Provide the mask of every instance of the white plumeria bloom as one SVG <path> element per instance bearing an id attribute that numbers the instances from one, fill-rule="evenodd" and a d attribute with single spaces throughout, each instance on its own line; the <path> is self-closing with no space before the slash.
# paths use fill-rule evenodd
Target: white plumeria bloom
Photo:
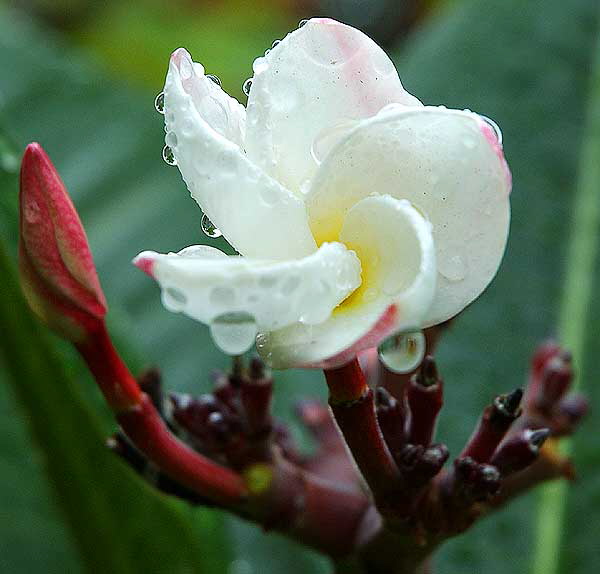
<path id="1" fill-rule="evenodd" d="M 273 366 L 338 366 L 397 332 L 435 325 L 455 315 L 478 296 L 493 278 L 503 254 L 508 234 L 510 177 L 498 135 L 483 118 L 472 112 L 425 106 L 404 90 L 393 63 L 375 43 L 358 30 L 329 19 L 311 19 L 255 61 L 247 109 L 226 94 L 182 48 L 172 54 L 164 91 L 164 109 L 168 144 L 193 198 L 241 256 L 229 256 L 209 246 L 194 246 L 177 253 L 142 252 L 134 262 L 160 283 L 165 306 L 209 325 L 217 344 L 230 353 L 245 352 L 257 334 L 258 352 Z"/>

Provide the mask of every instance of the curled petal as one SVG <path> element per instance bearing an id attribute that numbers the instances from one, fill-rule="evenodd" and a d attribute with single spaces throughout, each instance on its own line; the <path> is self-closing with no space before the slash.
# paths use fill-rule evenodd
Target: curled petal
<path id="1" fill-rule="evenodd" d="M 189 79 L 197 71 L 188 53 L 180 49 L 172 55 L 164 92 L 167 138 L 182 175 L 192 196 L 232 245 L 245 256 L 273 259 L 284 259 L 302 257 L 313 252 L 316 247 L 308 226 L 305 207 L 302 201 L 254 165 L 239 146 L 219 133 L 203 116 L 204 109 L 197 109 L 193 93 L 195 82 Z"/>
<path id="2" fill-rule="evenodd" d="M 360 285 L 360 263 L 355 254 L 339 243 L 326 243 L 314 254 L 301 259 L 278 262 L 227 256 L 218 250 L 201 246 L 191 247 L 177 254 L 163 254 L 144 252 L 137 256 L 133 263 L 155 278 L 162 288 L 164 305 L 170 310 L 181 312 L 208 325 L 225 314 L 245 313 L 255 321 L 257 329 L 264 330 L 277 329 L 299 321 L 309 323 L 325 321 L 336 306 Z"/>
<path id="3" fill-rule="evenodd" d="M 373 118 L 364 121 L 334 147 L 321 166 L 306 197 L 311 228 L 318 244 L 339 236 L 347 213 L 357 201 L 375 191 L 406 199 L 431 222 L 438 269 L 438 284 L 436 297 L 423 326 L 440 323 L 458 313 L 484 290 L 496 272 L 504 252 L 508 231 L 510 213 L 509 202 L 510 180 L 498 140 L 491 142 L 488 125 L 474 113 L 426 107 L 407 109 L 403 107 L 390 106 Z"/>
<path id="4" fill-rule="evenodd" d="M 429 224 L 406 200 L 398 200 L 390 196 L 371 196 L 357 203 L 347 214 L 340 235 L 340 240 L 357 253 L 362 265 L 362 284 L 334 312 L 329 320 L 319 325 L 295 325 L 259 336 L 258 345 L 259 352 L 273 367 L 305 366 L 333 368 L 350 360 L 363 349 L 378 345 L 384 338 L 397 331 L 411 329 L 419 326 L 433 299 L 436 279 L 435 252 Z"/>
<path id="5" fill-rule="evenodd" d="M 193 63 L 190 69 L 191 57 L 185 49 L 181 48 L 173 52 L 172 59 L 179 68 L 187 69 L 186 74 L 181 76 L 182 85 L 184 89 L 191 97 L 195 108 L 203 120 L 214 130 L 225 138 L 243 148 L 245 136 L 246 110 L 243 105 L 229 95 L 214 81 L 205 75 L 204 67 L 199 63 Z"/>
<path id="6" fill-rule="evenodd" d="M 255 61 L 251 88 L 248 101 L 246 147 L 249 157 L 291 190 L 300 191 L 303 183 L 314 174 L 316 164 L 311 156 L 311 146 L 319 133 L 344 121 L 365 118 L 373 115 L 390 102 L 409 106 L 420 105 L 419 101 L 404 90 L 393 63 L 378 45 L 357 29 L 329 19 L 312 19 L 299 29 L 290 33 L 264 57 Z"/>

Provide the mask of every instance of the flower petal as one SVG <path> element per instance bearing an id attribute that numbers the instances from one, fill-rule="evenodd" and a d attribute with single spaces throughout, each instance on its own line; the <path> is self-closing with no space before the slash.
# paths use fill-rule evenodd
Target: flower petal
<path id="1" fill-rule="evenodd" d="M 307 223 L 306 211 L 302 201 L 250 162 L 240 147 L 216 131 L 203 116 L 205 109 L 197 109 L 193 94 L 185 89 L 193 90 L 196 83 L 188 81 L 196 71 L 188 53 L 180 49 L 172 55 L 165 87 L 165 117 L 167 133 L 166 141 L 172 149 L 182 175 L 192 196 L 233 247 L 246 256 L 273 259 L 284 259 L 302 257 L 315 251 L 316 247 Z"/>
<path id="2" fill-rule="evenodd" d="M 247 112 L 246 150 L 250 158 L 290 190 L 299 191 L 306 179 L 312 176 L 317 167 L 311 156 L 311 146 L 321 131 L 335 127 L 340 122 L 372 116 L 387 104 L 394 102 L 412 106 L 421 105 L 419 101 L 404 90 L 393 63 L 378 45 L 360 31 L 330 19 L 311 19 L 303 26 L 289 34 L 265 56 L 255 61 Z"/>
<path id="3" fill-rule="evenodd" d="M 251 316 L 260 330 L 272 330 L 300 321 L 307 323 L 325 321 L 333 309 L 360 285 L 360 263 L 355 254 L 339 243 L 326 243 L 316 252 L 302 259 L 279 262 L 228 256 L 218 250 L 204 246 L 189 247 L 178 253 L 163 254 L 144 252 L 137 256 L 133 263 L 157 280 L 161 286 L 164 304 L 170 311 L 181 312 L 205 324 L 211 324 L 217 317 L 233 313 L 245 313 Z"/>
<path id="4" fill-rule="evenodd" d="M 193 63 L 190 55 L 184 48 L 180 48 L 172 54 L 172 60 L 181 71 L 182 66 L 185 73 L 181 75 L 181 81 L 184 89 L 191 97 L 194 105 L 201 117 L 211 128 L 224 137 L 243 148 L 245 136 L 246 111 L 243 105 L 229 95 L 214 81 L 205 75 L 204 67 L 199 63 Z"/>
<path id="5" fill-rule="evenodd" d="M 427 107 L 408 109 L 390 106 L 375 117 L 364 121 L 332 150 L 322 165 L 306 198 L 311 228 L 318 244 L 338 237 L 348 211 L 357 201 L 375 191 L 407 199 L 432 223 L 438 270 L 438 284 L 436 297 L 423 326 L 439 323 L 455 315 L 478 296 L 493 278 L 501 261 L 507 239 L 510 213 L 509 199 L 510 177 L 498 140 L 491 135 L 488 125 L 477 115 L 469 112 Z"/>
<path id="6" fill-rule="evenodd" d="M 436 272 L 434 246 L 429 223 L 405 200 L 399 200 L 389 196 L 372 196 L 362 200 L 349 210 L 340 233 L 340 241 L 356 252 L 361 262 L 362 272 L 362 285 L 340 305 L 326 322 L 312 326 L 299 324 L 258 336 L 258 351 L 273 367 L 280 368 L 294 366 L 332 367 L 349 361 L 361 350 L 376 345 L 392 333 L 420 326 L 434 296 Z"/>

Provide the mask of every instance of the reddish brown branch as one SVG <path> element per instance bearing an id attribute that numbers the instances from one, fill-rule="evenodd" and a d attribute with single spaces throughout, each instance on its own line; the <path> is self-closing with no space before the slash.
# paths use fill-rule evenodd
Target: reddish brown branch
<path id="1" fill-rule="evenodd" d="M 168 475 L 175 480 L 214 501 L 227 506 L 240 503 L 247 494 L 245 483 L 239 475 L 217 464 L 194 451 L 172 435 L 158 414 L 147 395 L 142 394 L 139 404 L 126 411 L 117 414 L 117 419 L 123 430 L 136 447 Z"/>
<path id="2" fill-rule="evenodd" d="M 389 493 L 397 488 L 399 476 L 398 470 L 383 437 L 377 421 L 373 393 L 366 384 L 365 378 L 356 358 L 351 363 L 334 370 L 326 370 L 325 375 L 330 391 L 330 405 L 336 421 L 357 464 L 375 499 L 380 502 L 388 500 Z"/>
<path id="3" fill-rule="evenodd" d="M 413 444 L 428 446 L 432 441 L 434 436 L 438 414 L 443 405 L 443 383 L 438 374 L 436 365 L 432 356 L 426 356 L 423 361 L 421 367 L 410 380 L 406 388 L 406 396 L 410 412 L 408 435 L 408 441 Z"/>

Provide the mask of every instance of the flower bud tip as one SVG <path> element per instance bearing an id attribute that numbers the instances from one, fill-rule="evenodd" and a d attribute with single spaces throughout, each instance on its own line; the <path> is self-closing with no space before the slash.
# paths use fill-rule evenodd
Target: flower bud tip
<path id="1" fill-rule="evenodd" d="M 38 143 L 31 143 L 26 148 L 21 165 L 19 202 L 20 206 L 20 228 L 19 261 L 22 287 L 30 306 L 38 316 L 60 335 L 72 341 L 80 341 L 91 331 L 97 329 L 106 312 L 106 303 L 97 275 L 85 232 L 76 210 L 58 173 L 47 155 Z"/>

